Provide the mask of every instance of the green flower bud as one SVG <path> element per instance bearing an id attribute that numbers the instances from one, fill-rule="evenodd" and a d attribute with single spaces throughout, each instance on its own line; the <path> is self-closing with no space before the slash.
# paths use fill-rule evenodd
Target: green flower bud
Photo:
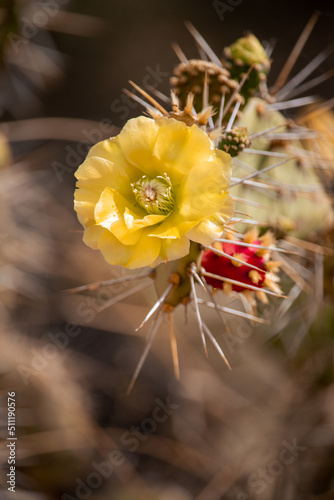
<path id="1" fill-rule="evenodd" d="M 234 127 L 227 132 L 224 130 L 221 140 L 219 144 L 219 148 L 229 154 L 233 157 L 243 152 L 244 148 L 249 147 L 250 143 L 248 133 L 246 127 Z"/>
<path id="2" fill-rule="evenodd" d="M 270 68 L 270 61 L 263 47 L 257 38 L 252 34 L 248 34 L 247 36 L 239 39 L 230 46 L 224 49 L 225 58 L 224 62 L 224 66 L 230 71 L 231 77 L 240 82 L 251 66 L 253 66 L 248 78 L 240 90 L 240 93 L 246 101 L 257 93 L 261 82 L 265 81 Z"/>
<path id="3" fill-rule="evenodd" d="M 240 38 L 227 49 L 229 53 L 230 58 L 235 61 L 239 61 L 243 64 L 245 64 L 249 66 L 253 64 L 260 64 L 269 69 L 270 65 L 270 62 L 262 45 L 258 39 L 252 34 L 249 34 L 245 37 Z"/>

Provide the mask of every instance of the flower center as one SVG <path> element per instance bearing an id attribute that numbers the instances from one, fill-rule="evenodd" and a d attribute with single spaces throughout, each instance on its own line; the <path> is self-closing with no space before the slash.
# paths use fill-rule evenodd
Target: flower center
<path id="1" fill-rule="evenodd" d="M 145 175 L 142 178 L 136 182 L 131 184 L 132 189 L 138 204 L 150 214 L 167 215 L 174 209 L 174 197 L 173 188 L 169 177 L 168 177 L 166 173 L 162 176 L 159 176 L 152 178 Z"/>

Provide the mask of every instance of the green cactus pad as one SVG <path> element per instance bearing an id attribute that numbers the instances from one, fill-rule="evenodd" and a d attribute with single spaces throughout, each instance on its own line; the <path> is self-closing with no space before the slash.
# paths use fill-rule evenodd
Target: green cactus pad
<path id="1" fill-rule="evenodd" d="M 252 149 L 262 151 L 268 151 L 283 153 L 291 155 L 291 159 L 284 164 L 270 170 L 262 176 L 257 177 L 253 180 L 262 183 L 264 187 L 253 188 L 246 184 L 237 186 L 230 192 L 235 196 L 240 197 L 259 204 L 259 207 L 247 205 L 247 213 L 255 219 L 267 223 L 270 228 L 274 229 L 278 228 L 284 232 L 288 232 L 301 238 L 307 238 L 311 233 L 327 229 L 333 224 L 334 218 L 330 200 L 327 196 L 318 177 L 311 164 L 307 162 L 305 158 L 296 158 L 296 151 L 302 156 L 304 147 L 300 140 L 272 140 L 282 133 L 288 133 L 289 129 L 286 118 L 278 110 L 270 111 L 266 109 L 268 103 L 258 98 L 252 98 L 244 109 L 242 118 L 236 125 L 246 127 L 251 135 L 282 125 L 283 126 L 270 134 L 259 137 L 252 140 Z M 237 157 L 251 169 L 261 170 L 282 160 L 282 158 L 243 153 Z M 242 178 L 249 174 L 250 170 L 246 170 L 239 164 L 234 164 L 233 173 L 236 177 Z"/>

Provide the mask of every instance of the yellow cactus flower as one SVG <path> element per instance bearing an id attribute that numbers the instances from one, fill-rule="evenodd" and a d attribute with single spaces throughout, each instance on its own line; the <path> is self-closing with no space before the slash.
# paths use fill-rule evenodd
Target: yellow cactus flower
<path id="1" fill-rule="evenodd" d="M 119 264 L 127 268 L 154 267 L 160 263 L 180 258 L 188 254 L 190 241 L 209 245 L 222 233 L 225 224 L 233 213 L 233 203 L 228 193 L 231 163 L 230 155 L 214 148 L 206 133 L 196 125 L 189 126 L 172 118 L 163 117 L 155 120 L 147 117 L 140 117 L 129 120 L 118 136 L 101 142 L 92 147 L 86 159 L 75 174 L 78 181 L 75 196 L 75 207 L 79 220 L 85 228 L 83 240 L 90 247 L 101 251 L 105 259 L 112 265 Z"/>

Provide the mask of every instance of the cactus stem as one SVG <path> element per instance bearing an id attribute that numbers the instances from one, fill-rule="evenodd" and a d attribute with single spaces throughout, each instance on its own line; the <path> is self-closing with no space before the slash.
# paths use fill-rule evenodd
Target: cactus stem
<path id="1" fill-rule="evenodd" d="M 189 296 L 191 293 L 191 287 L 189 277 L 190 268 L 188 268 L 189 264 L 197 262 L 199 260 L 201 253 L 201 245 L 192 242 L 190 246 L 190 250 L 189 254 L 181 259 L 160 264 L 156 269 L 156 274 L 155 285 L 158 297 L 160 297 L 166 289 L 166 283 L 172 283 L 173 286 L 166 298 L 164 303 L 175 307 L 181 303 L 183 303 L 183 297 L 187 301 Z M 194 268 L 196 272 L 196 266 Z"/>
<path id="2" fill-rule="evenodd" d="M 175 288 L 180 284 L 181 280 L 181 278 L 179 274 L 175 272 L 176 273 L 172 273 L 168 279 L 168 282 Z"/>

